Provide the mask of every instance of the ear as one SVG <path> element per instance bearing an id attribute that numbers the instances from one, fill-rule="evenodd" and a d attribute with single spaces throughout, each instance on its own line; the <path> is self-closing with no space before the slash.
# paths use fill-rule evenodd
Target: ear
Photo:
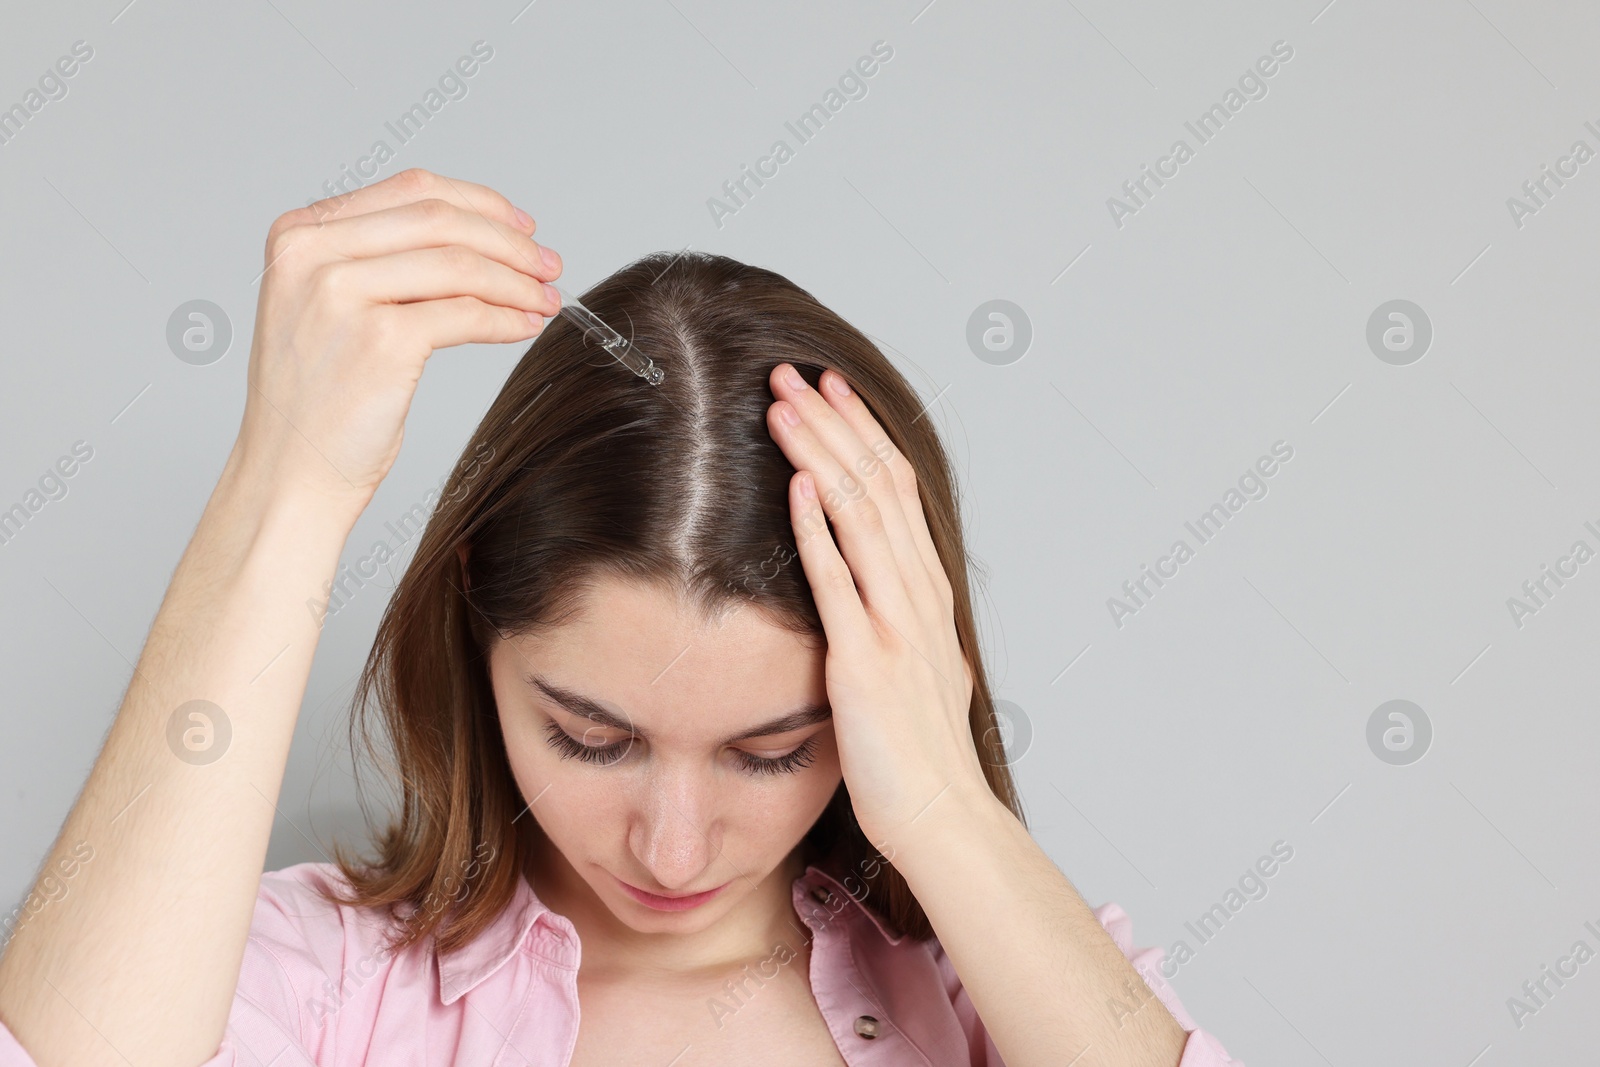
<path id="1" fill-rule="evenodd" d="M 457 552 L 460 563 L 463 586 L 464 590 L 469 587 L 470 581 L 468 574 L 469 544 L 463 542 L 457 546 Z"/>

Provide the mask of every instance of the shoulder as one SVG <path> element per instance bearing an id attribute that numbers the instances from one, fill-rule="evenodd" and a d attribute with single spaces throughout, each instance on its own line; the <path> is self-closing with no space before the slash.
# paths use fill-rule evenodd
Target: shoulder
<path id="1" fill-rule="evenodd" d="M 395 920 L 375 910 L 344 904 L 329 896 L 349 896 L 350 886 L 336 865 L 329 863 L 303 863 L 261 875 L 237 995 L 285 1021 L 294 1021 L 302 1033 L 319 1028 L 354 992 L 391 964 L 386 938 Z"/>
<path id="2" fill-rule="evenodd" d="M 320 953 L 338 946 L 348 947 L 351 941 L 381 943 L 383 932 L 392 926 L 394 920 L 373 910 L 341 903 L 335 898 L 349 896 L 352 887 L 335 864 L 307 862 L 263 874 L 260 881 L 250 935 L 253 941 L 302 945 Z"/>

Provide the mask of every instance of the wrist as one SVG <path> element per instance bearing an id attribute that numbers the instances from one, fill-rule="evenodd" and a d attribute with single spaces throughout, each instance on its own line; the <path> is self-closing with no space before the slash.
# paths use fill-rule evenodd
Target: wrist
<path id="1" fill-rule="evenodd" d="M 256 457 L 242 436 L 231 449 L 213 496 L 229 508 L 252 515 L 263 524 L 290 523 L 312 535 L 319 533 L 338 537 L 341 547 L 373 496 L 371 491 L 353 490 L 333 493 L 286 479 L 267 461 Z"/>
<path id="2" fill-rule="evenodd" d="M 248 597 L 275 596 L 292 590 L 295 603 L 321 599 L 325 581 L 334 575 L 340 555 L 361 511 L 353 499 L 330 499 L 288 484 L 252 462 L 237 448 L 230 455 L 198 523 L 181 569 L 186 572 L 197 567 L 196 576 L 208 586 L 218 582 L 249 590 Z"/>
<path id="3" fill-rule="evenodd" d="M 934 873 L 949 863 L 952 857 L 971 855 L 971 844 L 1001 840 L 1007 834 L 1026 831 L 1017 818 L 990 789 L 985 780 L 974 782 L 951 782 L 932 797 L 927 805 L 912 819 L 872 839 L 897 868 L 912 883 L 923 870 Z"/>

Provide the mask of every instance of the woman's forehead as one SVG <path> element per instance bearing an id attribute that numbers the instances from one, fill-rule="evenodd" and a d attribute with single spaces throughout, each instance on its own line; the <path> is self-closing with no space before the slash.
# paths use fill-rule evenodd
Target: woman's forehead
<path id="1" fill-rule="evenodd" d="M 597 721 L 606 715 L 634 724 L 641 731 L 709 733 L 720 736 L 825 704 L 825 649 L 792 630 L 774 624 L 755 611 L 739 611 L 707 624 L 676 598 L 656 588 L 616 581 L 596 588 L 583 607 L 560 625 L 498 643 L 494 652 L 500 668 L 541 698 Z"/>

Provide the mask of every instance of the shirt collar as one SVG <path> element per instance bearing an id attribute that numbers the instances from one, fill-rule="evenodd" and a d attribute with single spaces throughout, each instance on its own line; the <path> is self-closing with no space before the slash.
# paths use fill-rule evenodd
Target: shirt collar
<path id="1" fill-rule="evenodd" d="M 793 897 L 795 909 L 815 932 L 843 907 L 865 916 L 877 932 L 889 945 L 898 945 L 905 936 L 893 931 L 886 922 L 858 896 L 827 871 L 812 864 L 793 884 Z M 849 901 L 846 905 L 838 905 L 839 898 Z M 847 875 L 845 882 L 859 881 Z"/>
<path id="2" fill-rule="evenodd" d="M 535 949 L 552 963 L 576 971 L 581 957 L 577 934 L 570 921 L 541 902 L 524 876 L 517 877 L 512 901 L 474 940 L 445 953 L 434 947 L 442 1002 L 448 1006 L 500 969 L 523 945 L 538 926 L 549 931 L 550 946 Z M 815 932 L 837 913 L 836 900 L 849 901 L 844 906 L 864 915 L 889 945 L 898 945 L 904 936 L 896 933 L 869 907 L 830 873 L 812 864 L 792 884 L 792 899 L 796 910 Z"/>
<path id="3" fill-rule="evenodd" d="M 518 875 L 512 900 L 476 938 L 447 952 L 435 948 L 441 1003 L 449 1005 L 497 971 L 520 949 L 536 926 L 545 924 L 552 930 L 558 946 L 564 947 L 574 970 L 577 964 L 577 937 L 569 921 L 551 910 L 534 894 L 525 877 Z"/>

